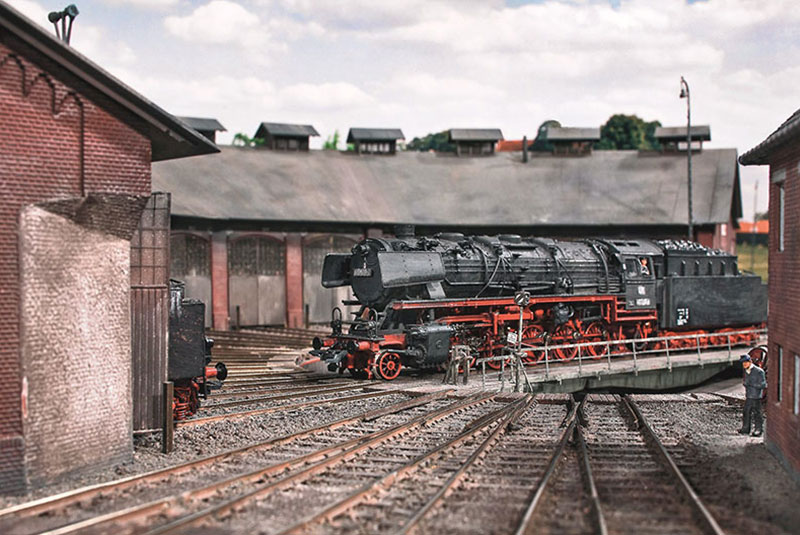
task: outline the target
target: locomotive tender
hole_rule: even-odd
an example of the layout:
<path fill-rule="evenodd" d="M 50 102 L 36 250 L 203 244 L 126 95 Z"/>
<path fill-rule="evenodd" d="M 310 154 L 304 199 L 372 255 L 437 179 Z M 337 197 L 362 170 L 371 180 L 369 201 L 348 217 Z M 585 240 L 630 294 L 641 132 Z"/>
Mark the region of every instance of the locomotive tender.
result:
<path fill-rule="evenodd" d="M 227 367 L 219 361 L 215 366 L 210 366 L 213 340 L 205 336 L 205 305 L 202 301 L 184 298 L 184 283 L 170 279 L 170 300 L 168 326 L 169 330 L 167 380 L 174 382 L 173 415 L 175 420 L 184 419 L 196 413 L 199 408 L 201 397 L 206 400 L 213 381 L 221 382 L 227 378 Z"/>
<path fill-rule="evenodd" d="M 457 233 L 442 233 L 429 237 L 415 237 L 411 225 L 396 231 L 396 238 L 368 238 L 355 245 L 350 254 L 328 254 L 325 259 L 322 277 L 323 287 L 350 286 L 360 309 L 351 322 L 343 322 L 339 308 L 333 310 L 332 334 L 324 340 L 315 338 L 312 354 L 328 364 L 329 370 L 350 370 L 353 375 L 395 379 L 403 367 L 427 368 L 444 365 L 453 344 L 470 346 L 474 354 L 484 357 L 500 354 L 509 338 L 516 339 L 521 308 L 526 361 L 533 363 L 543 358 L 545 346 L 612 340 L 615 352 L 635 344 L 642 349 L 647 345 L 635 340 L 651 337 L 690 334 L 702 345 L 724 345 L 728 339 L 724 333 L 762 325 L 766 320 L 767 294 L 759 276 L 739 272 L 736 256 L 686 241 L 631 239 L 589 239 L 570 241 L 512 235 L 468 236 Z M 551 353 L 556 359 L 570 360 L 578 354 L 578 347 L 556 348 Z M 581 347 L 582 355 L 599 358 L 606 349 L 604 344 Z M 531 294 L 530 302 L 522 307 L 514 303 L 514 295 L 522 290 Z M 734 335 L 733 342 L 745 343 L 755 336 Z M 675 348 L 686 347 L 687 340 L 674 340 Z"/>

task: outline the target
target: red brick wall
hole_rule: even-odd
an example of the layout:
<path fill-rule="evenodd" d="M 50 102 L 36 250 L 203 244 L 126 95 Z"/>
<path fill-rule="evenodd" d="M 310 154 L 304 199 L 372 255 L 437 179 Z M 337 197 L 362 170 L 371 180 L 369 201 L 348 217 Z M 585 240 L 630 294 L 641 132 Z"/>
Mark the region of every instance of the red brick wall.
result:
<path fill-rule="evenodd" d="M 779 450 L 782 457 L 800 477 L 800 415 L 793 414 L 795 360 L 794 356 L 800 353 L 800 330 L 797 325 L 800 314 L 800 174 L 798 168 L 800 164 L 800 139 L 793 142 L 770 157 L 770 174 L 771 180 L 769 198 L 770 231 L 769 240 L 769 376 L 767 411 L 768 418 L 767 435 L 768 445 Z M 785 193 L 785 218 L 784 251 L 779 251 L 779 185 L 772 182 L 782 176 Z M 783 373 L 781 384 L 778 384 L 778 346 L 783 348 Z M 782 391 L 782 401 L 778 402 L 778 388 Z"/>
<path fill-rule="evenodd" d="M 25 483 L 20 462 L 23 452 L 23 422 L 21 413 L 20 334 L 19 314 L 18 223 L 21 207 L 48 199 L 79 196 L 89 192 L 107 192 L 146 195 L 150 193 L 150 145 L 148 140 L 95 106 L 90 101 L 49 77 L 39 69 L 0 44 L 0 207 L 0 366 L 7 380 L 0 382 L 0 490 L 19 488 Z M 63 382 L 63 388 L 70 388 L 70 382 Z"/>
<path fill-rule="evenodd" d="M 227 237 L 225 232 L 216 232 L 212 235 L 211 242 L 211 270 L 212 292 L 213 320 L 213 328 L 221 330 L 227 330 L 229 326 L 228 272 Z"/>
<path fill-rule="evenodd" d="M 286 321 L 287 327 L 295 328 L 304 326 L 303 287 L 303 270 L 302 239 L 299 234 L 289 234 L 286 238 L 286 310 L 287 316 Z"/>

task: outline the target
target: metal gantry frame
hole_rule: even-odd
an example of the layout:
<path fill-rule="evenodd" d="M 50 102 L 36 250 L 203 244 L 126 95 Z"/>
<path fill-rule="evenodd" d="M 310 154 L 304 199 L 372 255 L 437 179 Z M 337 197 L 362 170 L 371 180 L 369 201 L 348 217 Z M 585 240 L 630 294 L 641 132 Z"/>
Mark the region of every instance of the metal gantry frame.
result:
<path fill-rule="evenodd" d="M 550 378 L 552 364 L 578 361 L 578 378 L 583 376 L 583 361 L 587 359 L 591 361 L 606 360 L 608 370 L 612 370 L 612 359 L 632 357 L 634 374 L 638 374 L 641 355 L 666 355 L 668 370 L 672 370 L 672 354 L 679 351 L 685 353 L 695 349 L 699 366 L 703 366 L 703 350 L 716 349 L 727 349 L 727 361 L 734 362 L 733 347 L 741 345 L 745 342 L 735 342 L 731 338 L 744 335 L 758 338 L 767 334 L 767 328 L 758 328 L 720 333 L 675 335 L 669 336 L 600 341 L 553 345 L 531 345 L 517 342 L 516 347 L 506 354 L 476 359 L 476 365 L 480 366 L 482 377 L 482 386 L 486 388 L 486 363 L 491 362 L 500 362 L 500 373 L 501 391 L 504 391 L 506 364 L 510 366 L 514 375 L 515 391 L 530 391 L 530 380 L 525 370 L 527 366 L 523 360 L 526 350 L 544 352 L 543 358 L 535 363 L 534 366 L 544 363 L 546 380 Z M 550 358 L 551 353 L 558 349 L 577 349 L 577 355 L 568 361 Z M 725 343 L 721 344 L 704 343 L 700 338 L 725 337 Z M 594 346 L 604 346 L 602 355 L 588 355 L 586 349 Z M 663 342 L 663 348 L 652 349 L 636 349 L 643 344 L 651 345 Z M 686 347 L 670 347 L 671 343 L 679 341 L 690 342 Z M 628 351 L 612 352 L 612 346 L 620 346 L 631 347 Z"/>

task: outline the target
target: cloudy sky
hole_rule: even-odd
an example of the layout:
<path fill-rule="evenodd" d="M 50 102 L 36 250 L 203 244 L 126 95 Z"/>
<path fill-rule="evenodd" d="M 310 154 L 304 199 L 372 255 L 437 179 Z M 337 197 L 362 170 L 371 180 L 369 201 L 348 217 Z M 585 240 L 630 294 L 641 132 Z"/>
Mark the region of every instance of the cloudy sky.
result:
<path fill-rule="evenodd" d="M 500 127 L 507 140 L 533 136 L 543 120 L 556 119 L 566 126 L 598 126 L 615 113 L 635 114 L 668 126 L 685 124 L 686 102 L 678 98 L 680 76 L 685 76 L 691 87 L 693 123 L 712 125 L 712 147 L 736 147 L 741 154 L 759 142 L 800 106 L 796 89 L 800 84 L 799 10 L 795 0 L 356 0 L 75 0 L 80 10 L 73 32 L 72 46 L 173 114 L 216 117 L 229 129 L 220 142 L 228 143 L 236 131 L 252 135 L 261 121 L 311 123 L 322 133 L 315 146 L 337 129 L 344 134 L 351 126 L 400 127 L 408 139 L 453 127 Z M 766 209 L 766 169 L 742 167 L 745 216 L 752 217 L 754 184 L 759 181 L 759 211 Z M 45 15 L 50 11 L 63 8 L 70 0 L 10 0 L 10 4 L 52 31 Z"/>

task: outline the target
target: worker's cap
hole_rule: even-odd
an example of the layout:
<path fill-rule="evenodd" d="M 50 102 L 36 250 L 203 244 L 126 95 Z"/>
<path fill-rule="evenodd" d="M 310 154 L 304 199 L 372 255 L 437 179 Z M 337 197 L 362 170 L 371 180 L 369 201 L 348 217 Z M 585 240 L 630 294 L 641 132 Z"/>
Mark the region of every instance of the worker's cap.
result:
<path fill-rule="evenodd" d="M 739 362 L 742 362 L 751 361 L 751 358 L 749 354 L 744 354 L 740 356 Z"/>

